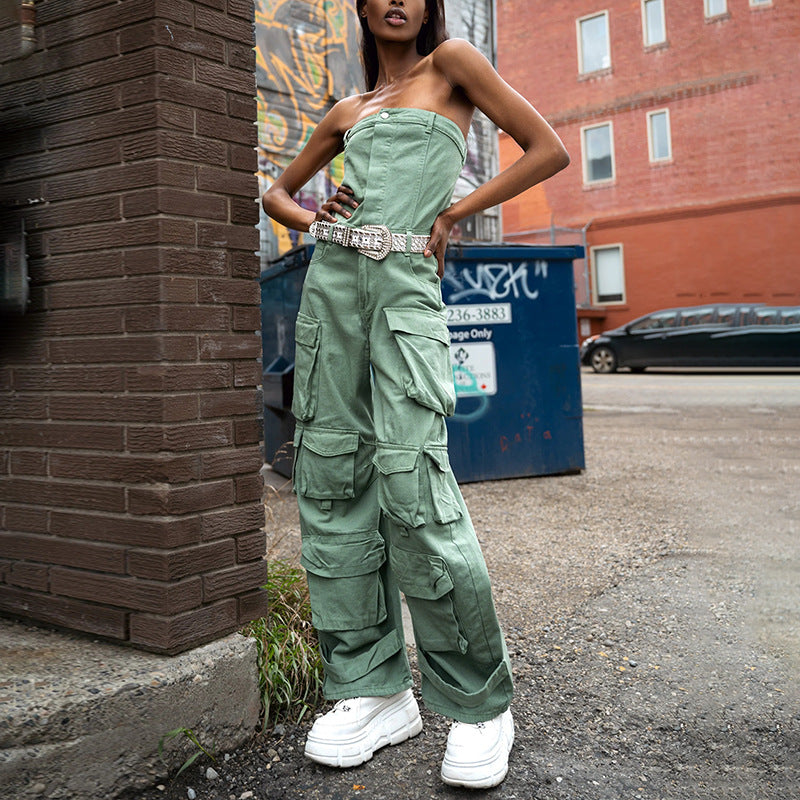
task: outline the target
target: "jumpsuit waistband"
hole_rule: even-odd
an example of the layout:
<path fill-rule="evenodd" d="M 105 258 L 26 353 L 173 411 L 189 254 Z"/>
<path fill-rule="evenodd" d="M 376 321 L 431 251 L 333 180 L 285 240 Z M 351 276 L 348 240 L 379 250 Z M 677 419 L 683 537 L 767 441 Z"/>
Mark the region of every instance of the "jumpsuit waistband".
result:
<path fill-rule="evenodd" d="M 393 233 L 385 225 L 367 225 L 359 228 L 325 221 L 316 221 L 309 227 L 309 233 L 320 241 L 330 242 L 346 247 L 353 247 L 360 253 L 376 260 L 382 260 L 390 252 L 423 253 L 429 238 L 427 235 L 419 235 L 408 233 Z"/>

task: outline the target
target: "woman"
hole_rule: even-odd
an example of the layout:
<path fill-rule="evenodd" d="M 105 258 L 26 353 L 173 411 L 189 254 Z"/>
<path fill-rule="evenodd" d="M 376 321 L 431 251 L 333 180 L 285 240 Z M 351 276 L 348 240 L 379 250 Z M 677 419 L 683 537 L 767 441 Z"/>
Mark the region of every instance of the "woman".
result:
<path fill-rule="evenodd" d="M 325 671 L 324 696 L 341 702 L 315 722 L 306 742 L 306 756 L 324 764 L 345 768 L 365 762 L 379 748 L 417 735 L 422 727 L 405 652 L 399 590 L 405 594 L 412 617 L 425 704 L 453 720 L 441 771 L 447 784 L 483 789 L 499 784 L 506 776 L 514 732 L 510 709 L 512 686 L 510 663 L 494 609 L 487 572 L 477 539 L 447 459 L 445 416 L 453 413 L 455 399 L 440 286 L 448 237 L 457 221 L 508 199 L 564 168 L 570 161 L 559 139 L 534 108 L 499 77 L 487 60 L 465 40 L 447 40 L 442 0 L 357 0 L 357 10 L 363 30 L 362 55 L 368 92 L 339 101 L 318 125 L 304 149 L 263 196 L 264 209 L 277 222 L 317 237 L 297 318 L 294 411 L 296 419 L 294 486 L 301 512 L 302 552 Z M 524 152 L 514 164 L 458 202 L 450 204 L 454 185 L 464 163 L 466 135 L 476 106 L 517 141 Z M 291 200 L 299 188 L 344 149 L 346 184 L 316 214 Z"/>

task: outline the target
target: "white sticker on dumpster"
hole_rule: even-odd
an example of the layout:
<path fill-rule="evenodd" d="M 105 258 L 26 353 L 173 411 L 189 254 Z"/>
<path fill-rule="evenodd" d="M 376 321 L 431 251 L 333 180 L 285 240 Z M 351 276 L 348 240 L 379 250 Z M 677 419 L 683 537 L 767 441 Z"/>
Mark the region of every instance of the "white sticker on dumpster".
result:
<path fill-rule="evenodd" d="M 453 305 L 448 305 L 445 309 L 447 325 L 452 326 L 467 325 L 476 323 L 487 324 L 506 324 L 512 322 L 511 303 L 489 303 L 487 304 Z"/>
<path fill-rule="evenodd" d="M 493 395 L 497 393 L 495 349 L 494 344 L 489 341 L 479 343 L 464 343 L 451 345 L 450 350 L 456 393 L 458 397 Z"/>

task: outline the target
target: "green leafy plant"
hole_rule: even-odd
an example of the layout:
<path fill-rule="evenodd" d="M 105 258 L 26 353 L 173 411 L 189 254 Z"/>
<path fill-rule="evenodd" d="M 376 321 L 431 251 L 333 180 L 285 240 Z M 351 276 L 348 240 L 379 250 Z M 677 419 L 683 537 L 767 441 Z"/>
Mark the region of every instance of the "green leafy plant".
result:
<path fill-rule="evenodd" d="M 312 625 L 307 583 L 302 569 L 283 560 L 270 561 L 267 585 L 269 612 L 268 617 L 254 620 L 242 631 L 256 640 L 258 653 L 259 676 L 264 718 L 264 729 L 281 721 L 298 722 L 320 702 L 323 674 L 316 636 Z"/>
<path fill-rule="evenodd" d="M 194 731 L 185 727 L 180 727 L 168 732 L 159 740 L 158 747 L 159 756 L 163 759 L 164 742 L 169 739 L 182 735 L 189 739 L 198 750 L 186 759 L 177 772 L 175 777 L 179 776 L 182 772 L 190 766 L 203 754 L 207 755 L 212 761 L 216 762 L 215 756 L 202 745 Z"/>

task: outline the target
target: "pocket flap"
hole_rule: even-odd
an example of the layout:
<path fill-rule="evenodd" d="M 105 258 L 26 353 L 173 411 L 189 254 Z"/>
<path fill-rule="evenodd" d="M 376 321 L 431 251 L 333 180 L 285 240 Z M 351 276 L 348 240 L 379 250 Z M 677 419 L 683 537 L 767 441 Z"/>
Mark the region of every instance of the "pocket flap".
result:
<path fill-rule="evenodd" d="M 295 341 L 300 344 L 310 347 L 316 347 L 318 341 L 320 324 L 318 320 L 298 313 L 295 328 Z"/>
<path fill-rule="evenodd" d="M 321 456 L 335 456 L 355 452 L 358 448 L 359 437 L 358 432 L 315 428 L 305 428 L 303 432 L 302 443 L 304 447 Z"/>
<path fill-rule="evenodd" d="M 447 472 L 450 468 L 447 448 L 443 447 L 425 446 L 424 451 L 441 472 Z"/>
<path fill-rule="evenodd" d="M 321 577 L 334 578 L 354 577 L 377 572 L 385 561 L 385 546 L 382 538 L 377 531 L 352 534 L 330 534 L 323 536 L 307 536 L 302 543 L 301 565 L 308 571 Z"/>
<path fill-rule="evenodd" d="M 424 309 L 385 308 L 384 311 L 390 330 L 423 336 L 440 342 L 448 347 L 450 343 L 450 335 L 445 321 L 441 314 Z"/>
<path fill-rule="evenodd" d="M 411 472 L 416 466 L 419 454 L 417 450 L 395 449 L 388 449 L 378 444 L 373 462 L 379 471 L 385 475 L 402 472 Z"/>
<path fill-rule="evenodd" d="M 453 590 L 454 586 L 443 558 L 439 556 L 403 550 L 391 545 L 389 553 L 391 567 L 394 573 L 399 587 L 404 593 L 416 598 L 431 600 L 436 600 Z"/>

